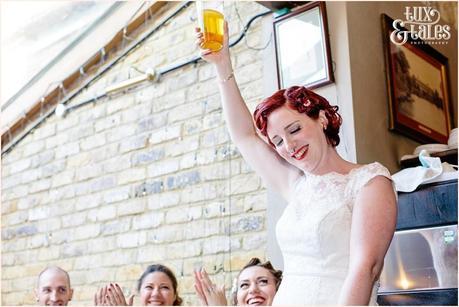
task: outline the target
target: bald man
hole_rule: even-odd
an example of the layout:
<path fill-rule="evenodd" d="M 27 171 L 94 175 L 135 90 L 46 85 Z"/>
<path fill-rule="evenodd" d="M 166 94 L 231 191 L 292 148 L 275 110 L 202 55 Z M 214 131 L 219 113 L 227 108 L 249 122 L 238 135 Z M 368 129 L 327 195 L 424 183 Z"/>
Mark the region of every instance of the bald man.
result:
<path fill-rule="evenodd" d="M 39 274 L 37 288 L 35 291 L 37 301 L 39 305 L 46 306 L 64 306 L 68 305 L 68 302 L 72 299 L 73 291 L 70 284 L 70 279 L 68 273 L 64 270 L 58 267 L 48 267 Z"/>

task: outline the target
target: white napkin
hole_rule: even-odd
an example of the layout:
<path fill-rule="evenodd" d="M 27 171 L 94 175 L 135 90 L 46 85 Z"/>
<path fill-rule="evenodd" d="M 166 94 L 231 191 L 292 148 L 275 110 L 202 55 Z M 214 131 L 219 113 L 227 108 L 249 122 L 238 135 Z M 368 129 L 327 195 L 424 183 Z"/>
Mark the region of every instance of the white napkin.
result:
<path fill-rule="evenodd" d="M 419 159 L 422 165 L 422 166 L 415 167 L 404 169 L 392 175 L 392 178 L 395 184 L 396 190 L 402 192 L 411 192 L 415 190 L 418 186 L 427 181 L 429 181 L 441 175 L 442 172 L 455 171 L 448 163 L 442 163 L 439 157 L 430 157 L 427 151 L 423 150 L 419 154 Z"/>

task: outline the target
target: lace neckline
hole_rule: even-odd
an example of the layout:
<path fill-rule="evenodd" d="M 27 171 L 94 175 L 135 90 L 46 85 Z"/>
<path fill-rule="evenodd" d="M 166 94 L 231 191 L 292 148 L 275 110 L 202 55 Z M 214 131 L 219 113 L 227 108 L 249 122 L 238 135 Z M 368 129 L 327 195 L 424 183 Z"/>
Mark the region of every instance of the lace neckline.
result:
<path fill-rule="evenodd" d="M 359 170 L 363 169 L 368 166 L 366 165 L 362 165 L 354 168 L 349 171 L 349 172 L 344 174 L 334 171 L 329 172 L 321 175 L 317 175 L 310 173 L 304 172 L 305 177 L 309 178 L 313 178 L 320 179 L 332 177 L 340 178 L 344 178 L 350 176 Z"/>

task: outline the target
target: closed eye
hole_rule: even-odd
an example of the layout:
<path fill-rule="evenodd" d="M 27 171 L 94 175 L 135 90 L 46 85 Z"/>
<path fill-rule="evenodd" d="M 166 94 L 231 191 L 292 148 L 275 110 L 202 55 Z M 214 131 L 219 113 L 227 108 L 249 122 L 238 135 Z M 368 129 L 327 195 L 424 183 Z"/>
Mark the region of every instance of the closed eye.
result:
<path fill-rule="evenodd" d="M 300 131 L 302 129 L 299 127 L 300 126 L 296 127 L 289 132 L 292 134 L 294 134 Z"/>
<path fill-rule="evenodd" d="M 267 285 L 268 283 L 268 279 L 260 279 L 259 282 L 260 285 Z"/>

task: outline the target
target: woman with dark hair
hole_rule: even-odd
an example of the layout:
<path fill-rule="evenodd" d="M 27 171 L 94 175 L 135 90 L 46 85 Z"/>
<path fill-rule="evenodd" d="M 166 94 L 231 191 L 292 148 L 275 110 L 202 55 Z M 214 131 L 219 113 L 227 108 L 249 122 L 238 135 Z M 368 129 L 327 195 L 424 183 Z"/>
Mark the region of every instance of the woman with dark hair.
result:
<path fill-rule="evenodd" d="M 340 142 L 339 131 L 342 120 L 337 106 L 331 106 L 325 98 L 302 86 L 295 86 L 278 91 L 263 101 L 255 110 L 253 120 L 240 92 L 233 73 L 228 41 L 228 26 L 225 21 L 223 48 L 216 52 L 201 49 L 201 57 L 215 66 L 224 115 L 231 137 L 247 163 L 260 175 L 266 184 L 281 194 L 289 202 L 276 227 L 276 235 L 284 258 L 284 277 L 272 304 L 291 305 L 309 305 L 328 304 L 357 305 L 376 304 L 377 283 L 383 264 L 384 258 L 394 233 L 397 213 L 396 196 L 388 170 L 377 162 L 365 165 L 353 164 L 339 156 L 336 147 Z M 197 46 L 203 43 L 203 33 L 197 28 Z"/>
<path fill-rule="evenodd" d="M 181 306 L 182 300 L 178 294 L 177 289 L 178 287 L 177 280 L 173 272 L 166 266 L 159 264 L 155 264 L 147 267 L 137 282 L 137 292 L 139 293 L 141 306 Z M 95 305 L 116 306 L 133 306 L 133 295 L 131 295 L 127 301 L 121 288 L 118 284 L 111 284 L 100 289 L 96 294 L 94 300 Z"/>
<path fill-rule="evenodd" d="M 269 261 L 262 263 L 259 258 L 252 258 L 240 271 L 233 287 L 231 295 L 231 304 L 240 306 L 244 305 L 271 306 L 275 294 L 282 280 L 282 271 L 274 269 Z M 196 292 L 202 304 L 209 306 L 227 306 L 224 286 L 218 287 L 211 281 L 204 269 L 195 273 L 195 286 Z"/>

